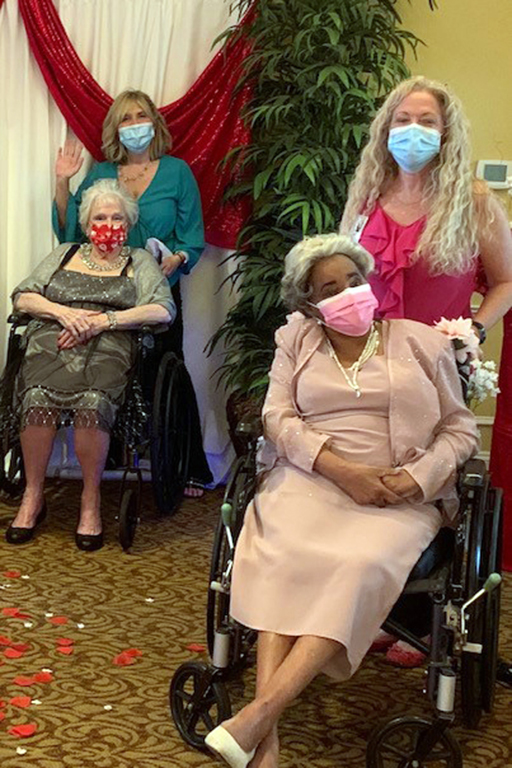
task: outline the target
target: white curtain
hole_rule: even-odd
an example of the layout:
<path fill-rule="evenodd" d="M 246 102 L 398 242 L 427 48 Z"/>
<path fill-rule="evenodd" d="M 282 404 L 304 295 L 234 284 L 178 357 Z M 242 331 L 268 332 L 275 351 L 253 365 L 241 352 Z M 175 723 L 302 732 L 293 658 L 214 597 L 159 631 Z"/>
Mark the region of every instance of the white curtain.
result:
<path fill-rule="evenodd" d="M 57 150 L 66 137 L 67 126 L 51 97 L 30 50 L 16 0 L 5 0 L 0 16 L 0 360 L 4 358 L 7 326 L 3 323 L 10 310 L 10 291 L 55 245 L 50 222 L 50 207 L 54 189 L 53 169 Z M 201 73 L 215 54 L 212 44 L 217 35 L 235 20 L 229 9 L 230 0 L 53 0 L 62 22 L 80 58 L 102 87 L 113 96 L 128 86 L 147 91 L 158 106 L 167 104 L 182 96 Z M 202 421 L 205 448 L 217 481 L 225 474 L 233 456 L 226 430 L 223 391 L 217 389 L 213 375 L 220 362 L 219 357 L 206 358 L 203 353 L 204 345 L 222 322 L 234 297 L 228 289 L 220 287 L 230 267 L 220 265 L 227 253 L 209 246 L 193 273 L 182 281 L 185 333 L 185 357 L 196 388 Z M 74 181 L 76 187 L 92 163 L 89 157 Z"/>

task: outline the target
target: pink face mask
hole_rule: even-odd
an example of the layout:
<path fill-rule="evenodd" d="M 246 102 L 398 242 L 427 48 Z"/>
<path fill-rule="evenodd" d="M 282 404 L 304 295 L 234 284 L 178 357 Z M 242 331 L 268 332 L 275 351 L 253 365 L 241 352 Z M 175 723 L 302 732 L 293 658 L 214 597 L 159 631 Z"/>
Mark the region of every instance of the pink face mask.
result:
<path fill-rule="evenodd" d="M 348 336 L 362 336 L 367 333 L 373 320 L 375 311 L 378 305 L 378 301 L 372 291 L 368 283 L 362 285 L 348 288 L 337 294 L 321 301 L 316 305 L 322 316 L 326 326 Z"/>
<path fill-rule="evenodd" d="M 117 226 L 112 226 L 108 224 L 100 224 L 102 225 L 92 224 L 90 232 L 89 239 L 99 251 L 109 254 L 124 244 L 127 236 L 127 230 L 123 223 Z"/>

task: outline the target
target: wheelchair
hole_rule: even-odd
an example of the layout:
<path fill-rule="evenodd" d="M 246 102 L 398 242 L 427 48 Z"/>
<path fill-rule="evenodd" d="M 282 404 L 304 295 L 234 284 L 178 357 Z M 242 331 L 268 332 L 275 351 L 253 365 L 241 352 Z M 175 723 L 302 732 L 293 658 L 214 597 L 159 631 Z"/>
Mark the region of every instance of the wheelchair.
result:
<path fill-rule="evenodd" d="M 476 728 L 484 712 L 492 712 L 496 682 L 500 600 L 501 523 L 502 491 L 492 487 L 483 460 L 471 459 L 460 471 L 458 481 L 460 508 L 456 529 L 443 528 L 420 558 L 410 575 L 403 594 L 382 627 L 429 656 L 424 692 L 435 708 L 432 720 L 408 715 L 385 722 L 372 736 L 367 746 L 366 768 L 419 768 L 428 765 L 462 768 L 462 752 L 449 727 L 455 721 L 455 693 L 459 686 L 463 724 L 469 728 Z M 205 752 L 204 738 L 209 731 L 232 715 L 227 685 L 248 665 L 257 633 L 235 622 L 230 616 L 230 585 L 236 544 L 243 522 L 244 512 L 256 489 L 256 452 L 261 429 L 254 423 L 239 424 L 238 435 L 245 440 L 246 451 L 237 460 L 226 491 L 214 540 L 209 578 L 206 623 L 207 644 L 211 662 L 190 661 L 181 665 L 172 678 L 169 695 L 172 718 L 182 738 L 190 746 Z M 420 595 L 431 605 L 430 648 L 403 621 L 405 601 L 410 600 Z"/>
<path fill-rule="evenodd" d="M 179 506 L 189 474 L 191 419 L 190 393 L 192 385 L 183 361 L 172 352 L 165 352 L 159 361 L 155 354 L 155 337 L 149 327 L 134 332 L 135 358 L 127 386 L 125 400 L 118 412 L 112 434 L 120 442 L 122 459 L 116 469 L 123 471 L 119 499 L 119 540 L 123 550 L 128 551 L 133 543 L 137 526 L 140 520 L 143 474 L 141 460 L 149 455 L 151 466 L 151 481 L 155 503 L 161 515 L 173 515 Z M 18 431 L 13 424 L 5 424 L 0 435 L 0 491 L 8 498 L 13 499 L 21 495 L 24 485 L 23 461 Z M 13 314 L 7 319 L 11 326 L 8 342 L 6 366 L 7 377 L 0 398 L 1 411 L 5 413 L 13 397 L 16 374 L 22 362 L 24 351 L 24 334 L 31 316 Z M 157 368 L 156 378 L 149 374 Z M 141 423 L 140 413 L 144 415 Z"/>

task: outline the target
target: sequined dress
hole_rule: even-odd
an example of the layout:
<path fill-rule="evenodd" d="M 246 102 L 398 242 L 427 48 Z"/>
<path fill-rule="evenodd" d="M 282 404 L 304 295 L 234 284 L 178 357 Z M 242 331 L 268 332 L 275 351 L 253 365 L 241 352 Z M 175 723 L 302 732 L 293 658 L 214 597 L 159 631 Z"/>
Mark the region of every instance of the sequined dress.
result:
<path fill-rule="evenodd" d="M 84 345 L 58 351 L 57 338 L 63 327 L 58 322 L 46 320 L 32 320 L 27 329 L 27 347 L 16 383 L 16 402 L 20 412 L 22 426 L 61 423 L 100 428 L 109 432 L 114 422 L 117 410 L 122 401 L 134 355 L 134 342 L 132 333 L 117 330 L 103 332 Z M 106 277 L 86 274 L 60 268 L 52 276 L 46 288 L 45 295 L 50 301 L 76 308 L 103 310 L 122 310 L 136 305 L 136 291 L 134 280 L 126 275 Z"/>
<path fill-rule="evenodd" d="M 360 505 L 329 480 L 316 472 L 306 472 L 286 459 L 280 457 L 272 470 L 264 475 L 256 497 L 247 509 L 244 524 L 236 549 L 232 588 L 231 611 L 234 619 L 251 628 L 293 636 L 312 635 L 334 639 L 340 643 L 340 651 L 323 671 L 338 680 L 347 679 L 357 668 L 402 590 L 410 571 L 441 525 L 441 515 L 433 504 L 407 502 L 384 508 Z M 297 380 L 296 399 L 305 423 L 329 438 L 330 448 L 344 459 L 372 466 L 391 466 L 389 419 L 390 386 L 385 355 L 373 356 L 358 373 L 362 394 L 359 399 L 341 375 L 325 344 L 308 361 Z"/>

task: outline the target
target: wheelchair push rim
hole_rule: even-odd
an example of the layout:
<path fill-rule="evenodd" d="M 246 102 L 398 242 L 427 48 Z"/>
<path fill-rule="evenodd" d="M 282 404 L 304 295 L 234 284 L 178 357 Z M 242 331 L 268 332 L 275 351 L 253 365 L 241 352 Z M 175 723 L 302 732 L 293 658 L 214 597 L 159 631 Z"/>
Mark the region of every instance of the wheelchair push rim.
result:
<path fill-rule="evenodd" d="M 152 485 L 156 504 L 161 514 L 173 514 L 181 502 L 189 471 L 191 439 L 191 416 L 190 399 L 191 383 L 184 364 L 173 352 L 166 352 L 161 360 L 156 381 L 152 417 L 151 459 Z"/>

